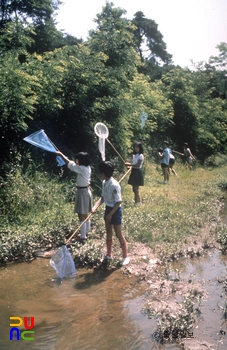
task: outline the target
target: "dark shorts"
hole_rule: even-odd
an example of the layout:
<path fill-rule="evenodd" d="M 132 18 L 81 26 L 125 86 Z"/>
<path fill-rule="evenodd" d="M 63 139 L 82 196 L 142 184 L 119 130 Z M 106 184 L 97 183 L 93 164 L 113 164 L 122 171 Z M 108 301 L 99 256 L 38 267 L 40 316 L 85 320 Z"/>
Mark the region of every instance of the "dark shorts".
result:
<path fill-rule="evenodd" d="M 163 163 L 161 163 L 161 168 L 167 168 L 169 166 L 167 164 Z"/>
<path fill-rule="evenodd" d="M 171 158 L 170 157 L 169 164 L 170 165 L 174 165 L 175 163 L 175 159 Z"/>
<path fill-rule="evenodd" d="M 121 225 L 122 223 L 122 207 L 119 207 L 114 214 L 113 213 L 112 219 L 110 223 L 114 225 Z M 104 216 L 104 220 L 106 216 L 106 215 L 114 208 L 106 206 Z"/>

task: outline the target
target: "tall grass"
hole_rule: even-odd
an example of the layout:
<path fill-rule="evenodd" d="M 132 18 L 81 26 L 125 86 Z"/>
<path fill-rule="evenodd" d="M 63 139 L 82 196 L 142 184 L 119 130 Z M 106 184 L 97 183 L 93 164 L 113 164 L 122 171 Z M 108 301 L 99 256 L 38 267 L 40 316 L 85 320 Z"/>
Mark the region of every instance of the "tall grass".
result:
<path fill-rule="evenodd" d="M 133 194 L 131 186 L 127 184 L 127 178 L 121 182 L 123 203 L 123 229 L 127 239 L 130 243 L 141 242 L 150 246 L 163 258 L 180 250 L 183 244 L 200 238 L 201 231 L 204 227 L 211 230 L 214 222 L 219 222 L 220 201 L 225 200 L 225 188 L 227 184 L 227 165 L 220 168 L 197 167 L 195 171 L 190 171 L 180 164 L 176 168 L 178 176 L 171 175 L 169 185 L 163 184 L 163 178 L 160 165 L 146 162 L 145 186 L 140 188 L 142 202 L 142 206 L 134 206 Z M 5 180 L 1 182 L 0 193 L 0 230 L 2 246 L 7 245 L 7 249 L 0 250 L 2 262 L 10 249 L 10 241 L 14 246 L 14 250 L 25 250 L 24 245 L 30 246 L 30 252 L 36 248 L 48 243 L 59 244 L 78 226 L 78 218 L 73 212 L 75 189 L 75 179 L 63 180 L 61 170 L 57 176 L 38 171 L 23 171 L 17 166 L 13 171 L 9 172 Z M 105 232 L 103 218 L 103 209 L 101 206 L 92 219 L 94 234 L 84 247 L 78 246 L 72 248 L 78 254 L 86 255 L 89 250 L 93 257 L 100 254 L 100 245 L 104 244 L 105 238 Z M 101 196 L 100 190 L 94 187 L 94 202 Z M 226 228 L 222 226 L 222 241 L 226 234 Z M 12 242 L 12 236 L 16 239 L 17 244 Z M 117 174 L 116 178 L 121 175 Z"/>
<path fill-rule="evenodd" d="M 146 166 L 145 186 L 141 190 L 142 200 L 143 204 L 139 207 L 133 205 L 133 196 L 130 186 L 126 185 L 123 186 L 124 210 L 124 226 L 128 234 L 128 240 L 143 242 L 154 248 L 161 244 L 162 253 L 165 255 L 170 248 L 180 250 L 180 242 L 185 243 L 194 238 L 199 238 L 201 233 L 202 228 L 206 227 L 209 231 L 212 223 L 219 221 L 220 200 L 223 201 L 225 194 L 219 185 L 226 181 L 226 177 L 227 167 L 222 167 L 222 169 L 197 167 L 196 171 L 191 171 L 187 169 L 182 165 L 178 165 L 177 171 L 178 176 L 171 175 L 170 182 L 168 185 L 162 183 L 163 179 L 160 167 L 152 164 Z"/>

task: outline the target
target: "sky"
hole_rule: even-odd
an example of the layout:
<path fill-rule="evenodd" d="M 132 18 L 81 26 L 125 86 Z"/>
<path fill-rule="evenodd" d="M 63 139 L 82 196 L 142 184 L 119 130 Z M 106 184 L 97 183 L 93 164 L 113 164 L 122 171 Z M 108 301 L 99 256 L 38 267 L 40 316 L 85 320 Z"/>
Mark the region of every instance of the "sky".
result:
<path fill-rule="evenodd" d="M 131 20 L 137 11 L 142 11 L 145 17 L 154 20 L 158 25 L 158 29 L 163 36 L 163 39 L 167 46 L 167 52 L 173 56 L 173 61 L 175 65 L 192 68 L 191 60 L 196 63 L 203 61 L 208 62 L 209 57 L 213 55 L 217 56 L 220 53 L 216 46 L 223 42 L 227 43 L 227 0 L 138 0 L 112 0 L 114 7 L 119 7 L 127 10 L 126 17 Z M 106 2 L 105 0 L 64 0 L 64 5 L 60 6 L 56 16 L 57 28 L 63 30 L 67 33 L 79 38 L 86 40 L 89 30 L 95 29 L 96 25 L 94 22 L 97 14 L 102 12 L 102 8 Z"/>

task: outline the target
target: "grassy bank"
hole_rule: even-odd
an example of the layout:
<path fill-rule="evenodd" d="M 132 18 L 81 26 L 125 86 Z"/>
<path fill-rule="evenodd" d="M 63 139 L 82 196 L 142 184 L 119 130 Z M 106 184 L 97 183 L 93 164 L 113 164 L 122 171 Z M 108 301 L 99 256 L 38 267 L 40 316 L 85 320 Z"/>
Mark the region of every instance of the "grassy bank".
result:
<path fill-rule="evenodd" d="M 197 254 L 199 249 L 196 245 L 199 240 L 204 248 L 209 246 L 209 237 L 214 237 L 222 243 L 224 248 L 226 244 L 226 226 L 219 220 L 220 204 L 224 202 L 226 195 L 224 190 L 227 186 L 227 166 L 211 167 L 197 167 L 194 171 L 190 171 L 180 164 L 176 166 L 178 176 L 171 175 L 170 184 L 166 185 L 162 183 L 163 179 L 160 165 L 146 162 L 145 173 L 145 186 L 141 188 L 142 206 L 134 206 L 131 186 L 127 185 L 127 178 L 122 181 L 123 213 L 124 222 L 123 228 L 130 247 L 135 242 L 141 242 L 151 247 L 161 260 L 168 258 L 173 259 L 186 254 Z M 65 237 L 69 237 L 78 225 L 78 219 L 73 213 L 73 202 L 75 193 L 75 179 L 67 180 L 62 180 L 62 172 L 57 175 L 51 177 L 47 174 L 37 171 L 32 174 L 28 172 L 22 174 L 19 168 L 15 168 L 1 184 L 0 195 L 1 225 L 0 230 L 1 237 L 0 256 L 0 263 L 4 264 L 8 261 L 28 259 L 32 259 L 34 251 L 41 249 L 49 249 L 61 245 Z M 105 245 L 105 232 L 103 218 L 103 205 L 92 218 L 92 233 L 84 247 L 75 242 L 70 248 L 76 256 L 76 263 L 83 265 L 92 265 L 98 263 L 102 258 L 102 252 Z M 94 192 L 94 201 L 98 200 L 100 193 Z M 191 247 L 195 244 L 195 250 Z"/>

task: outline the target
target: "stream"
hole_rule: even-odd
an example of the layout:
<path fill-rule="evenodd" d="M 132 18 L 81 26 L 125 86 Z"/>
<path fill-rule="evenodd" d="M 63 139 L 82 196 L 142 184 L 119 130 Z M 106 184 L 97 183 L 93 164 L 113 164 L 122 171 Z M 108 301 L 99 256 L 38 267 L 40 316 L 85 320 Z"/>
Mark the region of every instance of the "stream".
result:
<path fill-rule="evenodd" d="M 165 350 L 181 349 L 178 344 L 166 342 L 162 345 L 157 343 L 152 336 L 156 328 L 156 320 L 150 319 L 141 311 L 147 300 L 148 295 L 143 284 L 139 284 L 135 276 L 130 278 L 117 269 L 93 269 L 79 269 L 75 278 L 59 280 L 55 271 L 49 264 L 49 259 L 39 258 L 30 263 L 13 264 L 0 269 L 0 298 L 1 308 L 0 331 L 0 349 L 19 349 L 54 350 L 95 349 L 99 350 L 112 349 L 126 350 L 131 349 L 138 349 L 149 350 L 154 349 Z M 202 301 L 201 318 L 193 333 L 196 342 L 214 344 L 209 348 L 223 350 L 227 348 L 227 322 L 224 318 L 220 306 L 224 307 L 225 297 L 223 285 L 217 280 L 226 278 L 227 257 L 222 255 L 218 250 L 209 253 L 204 257 L 182 260 L 170 265 L 170 271 L 180 271 L 180 280 L 187 280 L 192 273 L 204 286 L 208 293 L 208 297 Z M 34 317 L 35 322 L 34 331 L 34 340 L 9 340 L 10 320 L 11 316 L 28 317 Z M 201 347 L 195 348 L 191 349 L 204 349 Z"/>

